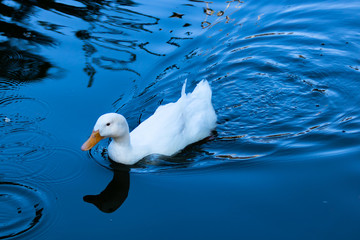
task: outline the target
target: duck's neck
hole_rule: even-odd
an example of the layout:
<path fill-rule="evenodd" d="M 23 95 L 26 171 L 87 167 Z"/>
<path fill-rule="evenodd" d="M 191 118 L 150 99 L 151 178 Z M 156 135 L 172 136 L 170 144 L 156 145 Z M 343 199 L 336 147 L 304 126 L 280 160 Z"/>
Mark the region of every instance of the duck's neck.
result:
<path fill-rule="evenodd" d="M 126 149 L 126 148 L 131 149 L 130 135 L 129 134 L 125 134 L 127 135 L 124 135 L 120 137 L 113 137 L 112 139 L 112 143 L 118 146 L 119 147 Z"/>
<path fill-rule="evenodd" d="M 131 135 L 127 134 L 125 136 L 112 138 L 112 142 L 110 144 L 108 148 L 108 152 L 111 159 L 114 161 L 125 164 L 130 165 L 134 164 L 143 157 L 139 150 L 138 149 L 134 149 L 132 145 L 131 146 L 130 136 Z"/>

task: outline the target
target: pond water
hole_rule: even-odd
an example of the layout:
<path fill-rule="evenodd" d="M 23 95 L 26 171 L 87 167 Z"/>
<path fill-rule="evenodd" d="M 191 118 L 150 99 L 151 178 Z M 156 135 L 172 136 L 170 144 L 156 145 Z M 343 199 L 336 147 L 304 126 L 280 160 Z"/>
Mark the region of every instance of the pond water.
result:
<path fill-rule="evenodd" d="M 279 1 L 225 0 L 204 1 L 196 0 L 165 1 L 123 0 L 46 0 L 40 1 L 0 0 L 0 239 L 296 239 L 359 239 L 360 199 L 360 29 L 359 21 L 360 2 L 355 0 L 326 1 L 288 0 Z M 105 112 L 118 112 L 127 117 L 131 130 L 152 114 L 158 106 L 178 100 L 185 78 L 190 92 L 201 79 L 208 79 L 213 91 L 213 102 L 218 118 L 216 131 L 210 139 L 191 145 L 173 157 L 151 156 L 130 167 L 113 164 L 106 155 L 107 140 L 102 142 L 89 152 L 81 152 L 80 147 L 89 135 L 97 118 Z"/>

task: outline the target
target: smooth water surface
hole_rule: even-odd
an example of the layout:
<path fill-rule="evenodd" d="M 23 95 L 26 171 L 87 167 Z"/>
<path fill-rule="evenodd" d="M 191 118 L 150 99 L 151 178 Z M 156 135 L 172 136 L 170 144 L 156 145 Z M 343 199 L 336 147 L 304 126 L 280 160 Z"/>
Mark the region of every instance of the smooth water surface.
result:
<path fill-rule="evenodd" d="M 209 2 L 194 0 L 171 1 L 89 0 L 39 1 L 1 0 L 0 6 L 0 239 L 360 239 L 360 200 L 360 48 L 359 1 L 258 1 L 218 0 Z M 134 166 L 128 167 L 113 163 L 107 157 L 107 139 L 88 152 L 81 152 L 80 147 L 89 135 L 98 116 L 107 112 L 118 112 L 127 117 L 131 130 L 152 114 L 159 105 L 175 101 L 180 97 L 181 87 L 186 78 L 188 83 L 186 91 L 191 91 L 201 79 L 208 79 L 213 90 L 213 102 L 218 118 L 218 126 L 211 138 L 192 145 L 172 157 L 149 156 Z"/>

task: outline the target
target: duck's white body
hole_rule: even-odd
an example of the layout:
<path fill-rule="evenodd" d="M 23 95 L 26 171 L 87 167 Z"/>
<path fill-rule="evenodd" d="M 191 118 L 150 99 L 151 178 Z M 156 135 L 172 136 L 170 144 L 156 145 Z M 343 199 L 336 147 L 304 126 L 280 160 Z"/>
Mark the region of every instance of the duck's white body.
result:
<path fill-rule="evenodd" d="M 110 113 L 102 115 L 98 120 L 94 128 L 93 134 L 97 132 L 99 135 L 97 141 L 109 136 L 113 139 L 108 148 L 108 153 L 111 159 L 117 162 L 130 165 L 135 163 L 150 154 L 173 155 L 190 144 L 201 140 L 210 135 L 212 130 L 216 127 L 216 122 L 217 118 L 211 102 L 212 91 L 207 81 L 203 80 L 196 87 L 192 93 L 186 94 L 185 91 L 186 81 L 183 87 L 181 96 L 177 102 L 159 106 L 155 113 L 143 122 L 130 133 L 128 125 L 125 119 L 122 115 L 115 113 Z M 83 145 L 82 150 L 88 150 L 93 146 L 85 145 L 92 139 L 91 138 Z"/>

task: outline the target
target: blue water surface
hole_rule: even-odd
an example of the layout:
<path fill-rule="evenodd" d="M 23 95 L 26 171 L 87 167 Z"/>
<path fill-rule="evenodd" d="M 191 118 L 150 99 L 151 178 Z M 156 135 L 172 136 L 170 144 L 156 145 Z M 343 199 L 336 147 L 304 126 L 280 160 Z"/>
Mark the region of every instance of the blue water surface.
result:
<path fill-rule="evenodd" d="M 360 203 L 360 29 L 359 21 L 360 2 L 353 0 L 328 1 L 286 0 L 281 1 L 225 0 L 206 1 L 192 0 L 169 1 L 119 0 L 0 0 L 0 239 L 315 239 L 359 239 Z M 190 92 L 202 78 L 208 80 L 213 90 L 213 102 L 218 118 L 218 125 L 211 138 L 189 146 L 173 157 L 149 156 L 134 166 L 128 167 L 113 163 L 108 159 L 106 150 L 108 141 L 104 140 L 89 152 L 81 152 L 80 147 L 90 134 L 97 118 L 105 112 L 117 112 L 125 115 L 132 130 L 153 113 L 158 106 L 178 100 L 185 78 Z"/>

